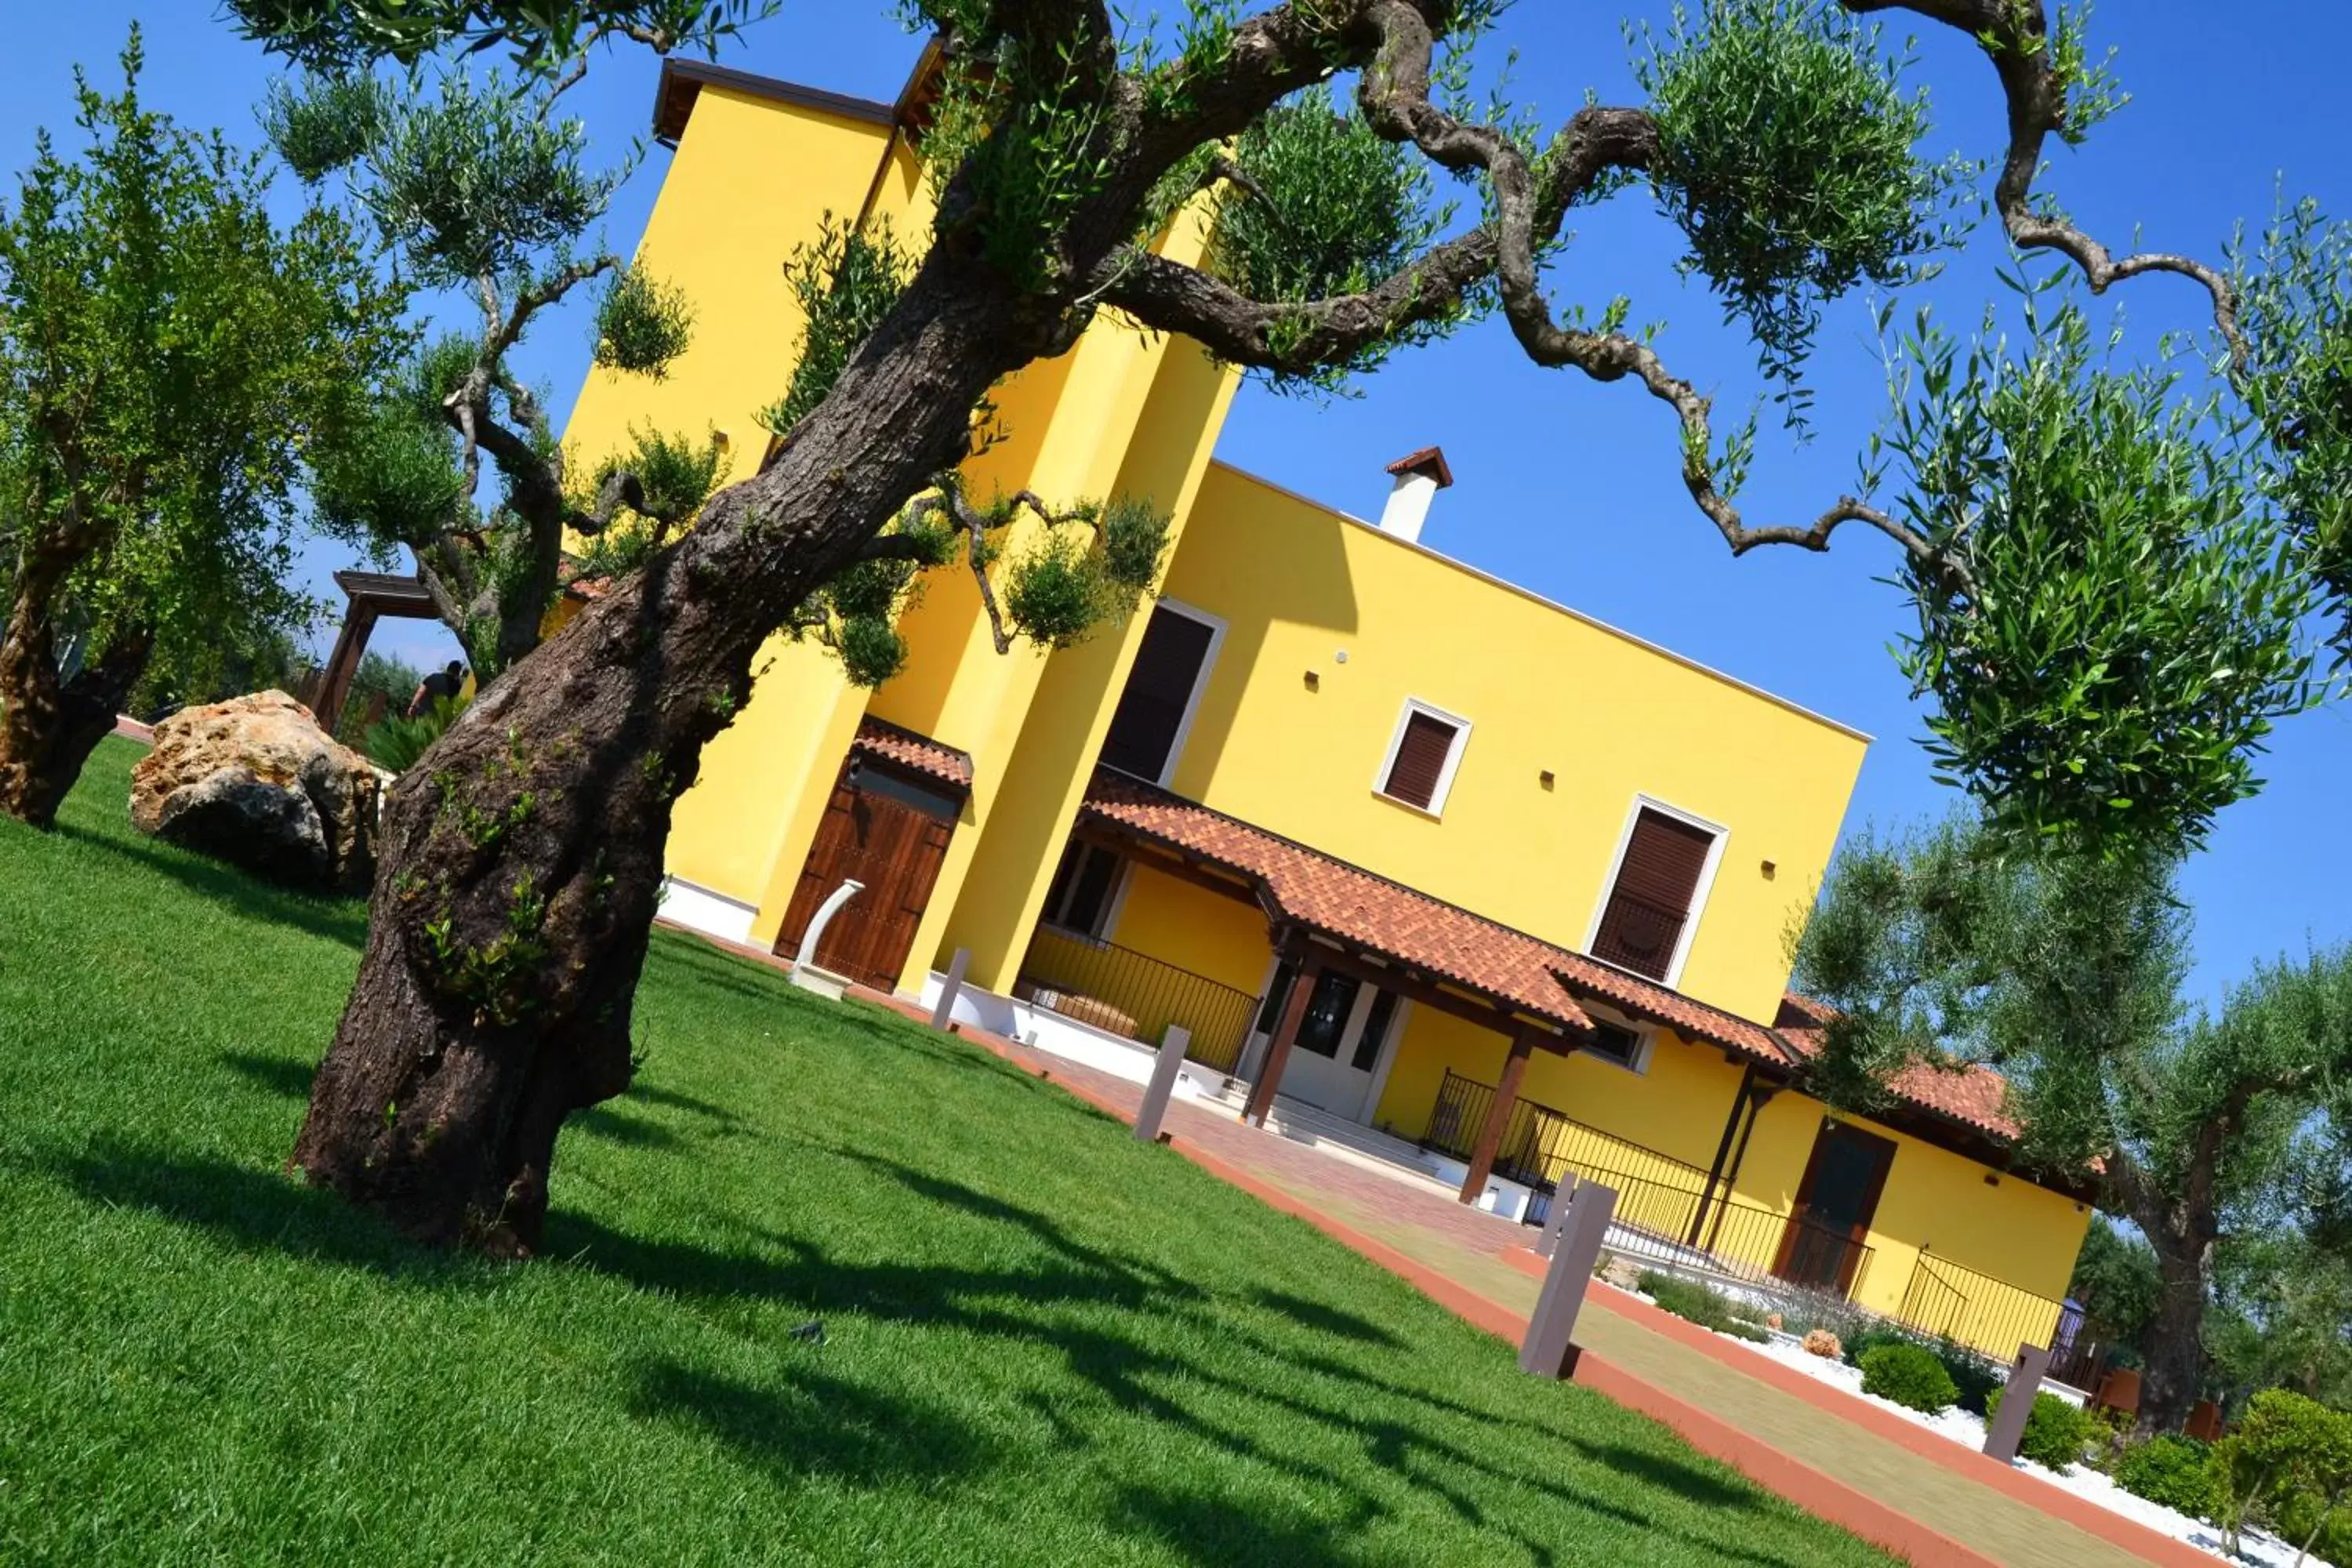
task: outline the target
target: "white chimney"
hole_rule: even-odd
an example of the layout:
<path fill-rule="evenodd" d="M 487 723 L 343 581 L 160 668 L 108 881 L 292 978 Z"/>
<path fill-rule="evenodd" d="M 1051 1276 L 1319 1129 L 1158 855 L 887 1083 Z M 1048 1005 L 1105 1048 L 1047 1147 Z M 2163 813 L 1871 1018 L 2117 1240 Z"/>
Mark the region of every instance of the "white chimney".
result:
<path fill-rule="evenodd" d="M 1409 542 L 1418 541 L 1436 492 L 1453 483 L 1452 474 L 1440 447 L 1432 445 L 1387 466 L 1386 471 L 1394 477 L 1394 484 L 1379 521 L 1380 529 Z"/>

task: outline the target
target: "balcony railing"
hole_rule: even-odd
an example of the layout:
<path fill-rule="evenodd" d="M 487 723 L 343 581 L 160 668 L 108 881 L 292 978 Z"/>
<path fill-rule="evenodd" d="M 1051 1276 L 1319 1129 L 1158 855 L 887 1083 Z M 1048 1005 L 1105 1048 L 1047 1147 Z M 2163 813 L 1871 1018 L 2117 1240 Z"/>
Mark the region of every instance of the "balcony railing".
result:
<path fill-rule="evenodd" d="M 1656 979 L 1664 979 L 1671 967 L 1674 954 L 1688 916 L 1687 910 L 1668 908 L 1620 890 L 1613 893 L 1605 908 L 1591 949 L 1593 956 Z"/>
<path fill-rule="evenodd" d="M 1171 1025 L 1184 1027 L 1191 1037 L 1186 1058 L 1215 1071 L 1231 1073 L 1235 1068 L 1257 1008 L 1257 999 L 1240 990 L 1135 951 L 1040 925 L 1034 932 L 1014 989 L 1019 999 L 1082 1024 L 1156 1047 Z"/>
<path fill-rule="evenodd" d="M 1874 1249 L 1847 1234 L 1736 1197 L 1697 1167 L 1574 1121 L 1552 1108 L 1522 1099 L 1515 1104 L 1497 1148 L 1493 1173 L 1530 1187 L 1538 1196 L 1525 1216 L 1531 1225 L 1546 1217 L 1549 1197 L 1567 1176 L 1597 1181 L 1618 1191 L 1612 1247 L 1661 1263 L 1759 1284 L 1770 1281 L 1852 1299 L 1866 1277 Z M 1423 1145 L 1467 1161 L 1493 1104 L 1493 1088 L 1448 1070 Z"/>

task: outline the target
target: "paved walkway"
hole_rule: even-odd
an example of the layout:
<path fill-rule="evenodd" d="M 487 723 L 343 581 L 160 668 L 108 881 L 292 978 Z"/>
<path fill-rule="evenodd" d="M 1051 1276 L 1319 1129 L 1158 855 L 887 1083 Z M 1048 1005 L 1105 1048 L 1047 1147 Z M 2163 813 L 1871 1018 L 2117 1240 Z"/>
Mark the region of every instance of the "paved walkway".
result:
<path fill-rule="evenodd" d="M 1607 1306 L 1596 1292 L 1579 1319 L 1578 1342 L 1636 1375 L 2003 1563 L 2027 1568 L 2106 1568 L 2146 1560 L 1740 1372 L 1723 1360 L 1654 1331 Z M 1519 1315 L 1532 1310 L 1538 1281 L 1501 1260 L 1503 1249 L 1529 1243 L 1533 1230 L 1337 1159 L 1305 1142 L 1246 1126 L 1228 1113 L 1179 1100 L 1162 1125 L 1176 1138 L 1258 1178 Z M 1063 1058 L 1015 1047 L 1020 1060 L 1130 1112 L 1141 1097 L 1139 1087 Z"/>
<path fill-rule="evenodd" d="M 1934 1458 L 1939 1437 L 1917 1452 L 1810 1400 L 1741 1370 L 1735 1356 L 1646 1326 L 1633 1314 L 1646 1304 L 1615 1307 L 1595 1290 L 1580 1316 L 1577 1341 L 1599 1357 L 1771 1449 L 1833 1477 L 1874 1503 L 1913 1520 L 1989 1560 L 2022 1568 L 2113 1568 L 2152 1560 L 2216 1562 L 2168 1540 L 2143 1557 L 2037 1506 L 2027 1498 L 2054 1489 L 2035 1481 L 2021 1488 L 1991 1485 L 1965 1472 L 1971 1457 L 1953 1445 L 1958 1468 Z M 1307 1133 L 1290 1137 L 1245 1126 L 1228 1109 L 1180 1100 L 1171 1104 L 1162 1127 L 1181 1144 L 1390 1249 L 1467 1292 L 1523 1320 L 1533 1305 L 1538 1281 L 1503 1259 L 1505 1250 L 1528 1243 L 1531 1230 L 1318 1149 Z M 1141 1097 L 1140 1086 L 1060 1057 L 989 1037 L 987 1047 L 1104 1106 L 1131 1116 Z M 862 998 L 919 1017 L 911 1005 L 867 993 Z"/>

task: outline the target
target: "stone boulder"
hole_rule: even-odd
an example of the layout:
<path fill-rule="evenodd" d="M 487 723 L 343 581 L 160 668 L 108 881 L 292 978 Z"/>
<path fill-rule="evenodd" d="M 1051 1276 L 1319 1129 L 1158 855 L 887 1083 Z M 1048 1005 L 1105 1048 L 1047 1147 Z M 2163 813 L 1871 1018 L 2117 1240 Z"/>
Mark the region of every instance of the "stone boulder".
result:
<path fill-rule="evenodd" d="M 283 691 L 270 690 L 179 711 L 156 726 L 153 748 L 133 769 L 130 812 L 133 826 L 289 885 L 352 893 L 366 892 L 372 879 L 381 775 L 363 756 L 336 742 L 320 728 L 308 709 Z"/>

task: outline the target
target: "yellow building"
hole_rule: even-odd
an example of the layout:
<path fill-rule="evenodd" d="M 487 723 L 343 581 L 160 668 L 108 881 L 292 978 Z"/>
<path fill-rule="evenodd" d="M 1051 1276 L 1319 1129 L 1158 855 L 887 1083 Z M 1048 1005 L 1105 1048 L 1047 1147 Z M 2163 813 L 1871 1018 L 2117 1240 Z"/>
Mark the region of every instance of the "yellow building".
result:
<path fill-rule="evenodd" d="M 2011 1172 L 1999 1079 L 1915 1075 L 1882 1120 L 1832 1114 L 1801 1087 L 1820 1020 L 1786 996 L 1785 929 L 1827 868 L 1867 737 L 1448 558 L 1419 541 L 1450 472 L 1434 447 L 1365 477 L 1382 510 L 1369 523 L 1214 461 L 1234 379 L 1191 344 L 1099 323 L 1064 358 L 1024 371 L 993 395 L 1010 436 L 971 466 L 977 488 L 1150 500 L 1174 515 L 1160 596 L 1142 614 L 1066 651 L 995 653 L 974 584 L 943 571 L 905 616 L 906 671 L 869 694 L 814 647 L 779 640 L 746 708 L 677 804 L 664 914 L 721 939 L 797 953 L 819 909 L 847 880 L 863 885 L 822 928 L 812 965 L 906 997 L 936 997 L 953 954 L 964 954 L 968 1017 L 1134 1078 L 1180 1027 L 1194 1092 L 1458 1184 L 1465 1201 L 1533 1219 L 1570 1173 L 1614 1184 L 1628 1244 L 1742 1279 L 1807 1285 L 2008 1356 L 2021 1340 L 2049 1342 L 2087 1220 L 2086 1194 Z M 589 461 L 642 426 L 725 433 L 734 479 L 755 472 L 768 444 L 755 414 L 783 391 L 801 325 L 778 263 L 828 215 L 926 233 L 917 102 L 869 103 L 677 60 L 664 69 L 654 129 L 675 150 L 640 254 L 696 302 L 695 345 L 659 384 L 591 374 L 566 438 Z M 1165 245 L 1190 259 L 1204 240 L 1187 219 Z"/>

